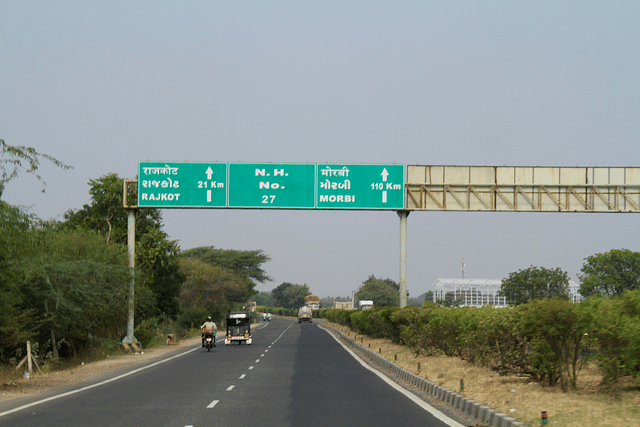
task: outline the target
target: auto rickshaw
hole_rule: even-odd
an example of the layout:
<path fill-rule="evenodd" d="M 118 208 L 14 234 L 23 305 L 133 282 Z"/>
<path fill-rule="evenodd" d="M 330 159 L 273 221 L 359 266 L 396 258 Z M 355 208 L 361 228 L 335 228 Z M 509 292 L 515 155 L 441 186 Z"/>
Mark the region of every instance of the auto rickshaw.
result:
<path fill-rule="evenodd" d="M 228 312 L 226 319 L 226 328 L 225 345 L 228 345 L 235 341 L 240 345 L 244 342 L 247 344 L 252 344 L 251 331 L 250 332 L 251 317 L 249 312 Z"/>

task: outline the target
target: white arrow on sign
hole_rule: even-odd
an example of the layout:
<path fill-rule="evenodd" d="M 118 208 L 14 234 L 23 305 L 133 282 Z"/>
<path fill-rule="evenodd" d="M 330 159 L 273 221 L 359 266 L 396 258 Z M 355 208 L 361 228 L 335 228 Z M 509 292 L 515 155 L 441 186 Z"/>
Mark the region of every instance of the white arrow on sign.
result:
<path fill-rule="evenodd" d="M 387 178 L 389 174 L 387 170 L 385 169 L 387 168 L 384 168 L 381 174 L 382 176 L 382 181 L 385 182 L 387 181 Z"/>
<path fill-rule="evenodd" d="M 210 166 L 209 166 L 207 170 L 206 169 L 207 180 L 211 180 L 213 173 L 213 171 Z"/>

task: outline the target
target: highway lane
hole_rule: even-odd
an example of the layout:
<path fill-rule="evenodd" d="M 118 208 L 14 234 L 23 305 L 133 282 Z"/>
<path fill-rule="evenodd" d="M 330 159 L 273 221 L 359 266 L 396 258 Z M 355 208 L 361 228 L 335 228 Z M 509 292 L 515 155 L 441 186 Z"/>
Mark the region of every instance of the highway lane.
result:
<path fill-rule="evenodd" d="M 200 347 L 190 349 L 180 356 L 108 383 L 71 395 L 40 404 L 0 417 L 0 426 L 117 426 L 238 426 L 368 426 L 413 425 L 440 427 L 456 424 L 442 422 L 381 380 L 376 374 L 365 368 L 325 331 L 312 324 L 299 324 L 293 320 L 276 318 L 260 329 L 253 329 L 253 345 L 219 345 L 210 352 Z"/>

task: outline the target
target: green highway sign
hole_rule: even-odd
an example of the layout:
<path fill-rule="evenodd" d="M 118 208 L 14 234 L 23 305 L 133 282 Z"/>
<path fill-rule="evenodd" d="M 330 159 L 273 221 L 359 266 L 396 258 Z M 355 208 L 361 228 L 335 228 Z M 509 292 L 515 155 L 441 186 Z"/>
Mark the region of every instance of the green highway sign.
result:
<path fill-rule="evenodd" d="M 336 164 L 317 164 L 317 175 L 318 183 L 316 208 L 321 209 L 357 209 L 378 210 L 391 209 L 395 210 L 404 209 L 404 165 Z"/>
<path fill-rule="evenodd" d="M 140 162 L 138 180 L 138 207 L 181 207 L 222 208 L 227 207 L 227 163 L 144 162 Z"/>
<path fill-rule="evenodd" d="M 230 163 L 229 168 L 229 208 L 262 208 L 273 209 L 280 208 L 303 209 L 314 209 L 315 164 L 278 164 L 272 163 L 264 164 Z"/>
<path fill-rule="evenodd" d="M 139 162 L 138 207 L 174 208 L 284 209 L 388 210 L 404 210 L 404 165 L 356 164 L 314 164 L 252 163 Z"/>

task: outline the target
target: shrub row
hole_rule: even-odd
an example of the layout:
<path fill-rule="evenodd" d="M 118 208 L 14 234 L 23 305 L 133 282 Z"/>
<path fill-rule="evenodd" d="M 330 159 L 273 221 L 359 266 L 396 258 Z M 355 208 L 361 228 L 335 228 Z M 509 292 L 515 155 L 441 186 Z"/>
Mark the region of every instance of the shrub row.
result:
<path fill-rule="evenodd" d="M 297 317 L 298 309 L 289 309 L 278 307 L 256 306 L 256 312 L 265 313 L 269 313 L 277 315 L 295 317 Z"/>
<path fill-rule="evenodd" d="M 535 300 L 514 308 L 474 307 L 447 308 L 428 303 L 421 307 L 391 307 L 362 311 L 332 310 L 318 310 L 315 315 L 352 328 L 356 332 L 376 338 L 387 338 L 395 343 L 408 346 L 418 353 L 457 356 L 470 362 L 488 367 L 501 373 L 514 373 L 528 376 L 552 386 L 559 383 L 564 391 L 575 387 L 578 374 L 585 362 L 592 359 L 598 363 L 605 383 L 614 383 L 623 375 L 630 375 L 640 385 L 640 291 L 634 291 L 617 298 L 594 297 L 577 304 L 564 300 Z"/>

